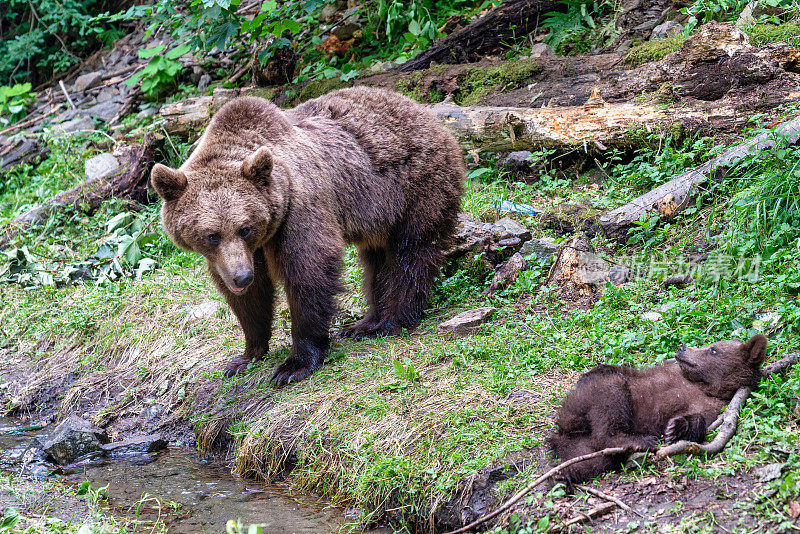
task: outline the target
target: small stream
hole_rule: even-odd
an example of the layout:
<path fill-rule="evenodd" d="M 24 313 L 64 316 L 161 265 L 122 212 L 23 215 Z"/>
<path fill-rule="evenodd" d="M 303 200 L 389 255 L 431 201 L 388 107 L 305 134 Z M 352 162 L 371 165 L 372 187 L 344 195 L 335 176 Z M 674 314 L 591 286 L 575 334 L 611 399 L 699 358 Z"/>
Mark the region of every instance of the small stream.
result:
<path fill-rule="evenodd" d="M 196 452 L 184 449 L 170 448 L 151 462 L 143 464 L 137 461 L 117 460 L 74 468 L 64 478 L 77 484 L 89 479 L 94 487 L 108 485 L 108 501 L 112 514 L 133 517 L 136 505 L 145 494 L 157 497 L 167 509 L 172 502 L 181 504 L 177 510 L 167 514 L 170 534 L 223 533 L 228 520 L 239 520 L 244 524 L 265 524 L 264 532 L 273 533 L 322 533 L 338 531 L 346 522 L 343 510 L 328 506 L 313 497 L 298 495 L 289 496 L 287 488 L 246 480 L 233 476 L 227 468 L 218 462 L 199 460 Z M 0 466 L 7 467 L 9 472 L 19 472 L 19 465 L 15 469 L 9 465 L 9 458 L 19 458 L 35 436 L 47 434 L 43 431 L 14 432 L 20 428 L 20 423 L 10 418 L 0 418 Z M 155 520 L 158 512 L 143 506 L 148 511 L 139 517 L 145 520 Z M 374 534 L 387 531 L 375 529 Z"/>

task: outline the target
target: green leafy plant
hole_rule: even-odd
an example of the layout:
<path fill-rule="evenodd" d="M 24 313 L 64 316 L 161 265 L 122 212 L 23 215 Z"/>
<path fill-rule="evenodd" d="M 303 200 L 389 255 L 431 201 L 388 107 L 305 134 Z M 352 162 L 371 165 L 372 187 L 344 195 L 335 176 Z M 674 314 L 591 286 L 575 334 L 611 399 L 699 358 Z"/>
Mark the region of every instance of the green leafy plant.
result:
<path fill-rule="evenodd" d="M 138 56 L 143 59 L 150 58 L 148 64 L 124 83 L 130 86 L 137 84 L 141 79 L 141 90 L 149 96 L 155 97 L 167 87 L 172 86 L 177 86 L 177 77 L 184 67 L 177 59 L 188 53 L 192 49 L 187 43 L 175 47 L 162 55 L 165 45 L 160 45 L 153 48 L 139 49 Z"/>
<path fill-rule="evenodd" d="M 604 0 L 589 2 L 582 0 L 562 0 L 567 7 L 566 13 L 552 12 L 546 14 L 546 19 L 540 27 L 551 29 L 544 41 L 557 50 L 562 49 L 567 43 L 572 42 L 576 45 L 575 52 L 579 53 L 588 51 L 590 43 L 598 44 L 614 34 L 615 24 L 613 20 L 608 24 L 600 25 L 601 20 L 614 12 L 615 7 L 612 1 Z"/>
<path fill-rule="evenodd" d="M 11 124 L 18 121 L 24 117 L 27 108 L 35 95 L 31 90 L 32 87 L 30 83 L 24 83 L 11 86 L 0 86 L 0 124 L 5 125 Z"/>
<path fill-rule="evenodd" d="M 0 520 L 0 532 L 11 532 L 20 520 L 20 515 L 16 508 L 10 507 L 4 509 L 2 520 Z"/>

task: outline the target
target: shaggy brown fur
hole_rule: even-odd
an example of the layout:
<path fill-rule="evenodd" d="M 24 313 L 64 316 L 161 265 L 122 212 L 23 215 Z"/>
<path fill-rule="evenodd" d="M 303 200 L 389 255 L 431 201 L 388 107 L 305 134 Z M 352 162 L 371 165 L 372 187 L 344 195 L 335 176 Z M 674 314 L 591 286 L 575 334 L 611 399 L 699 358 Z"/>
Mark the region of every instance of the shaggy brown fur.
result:
<path fill-rule="evenodd" d="M 163 226 L 176 245 L 205 255 L 213 279 L 238 318 L 246 339 L 245 354 L 233 360 L 226 369 L 228 376 L 239 372 L 268 351 L 273 310 L 273 281 L 284 282 L 292 321 L 293 348 L 288 359 L 274 371 L 273 379 L 279 385 L 305 378 L 321 366 L 329 346 L 329 329 L 340 286 L 341 257 L 345 243 L 357 244 L 365 270 L 365 292 L 371 308 L 365 318 L 344 330 L 342 334 L 356 338 L 396 334 L 419 325 L 429 292 L 442 261 L 442 250 L 453 233 L 460 200 L 465 169 L 460 147 L 447 129 L 417 104 L 398 94 L 372 88 L 359 87 L 337 91 L 284 111 L 264 99 L 240 98 L 224 106 L 214 117 L 193 154 L 177 171 L 159 164 L 152 170 L 152 184 L 165 202 L 162 211 Z"/>
<path fill-rule="evenodd" d="M 557 415 L 557 431 L 549 440 L 555 456 L 565 460 L 610 447 L 626 447 L 639 451 L 655 448 L 661 435 L 669 443 L 685 440 L 701 442 L 705 439 L 708 427 L 741 386 L 756 386 L 760 378 L 760 368 L 765 355 L 767 340 L 763 335 L 756 335 L 746 343 L 736 340 L 724 340 L 702 348 L 681 347 L 675 356 L 676 361 L 642 369 L 625 366 L 600 365 L 585 373 L 565 399 Z M 595 477 L 620 465 L 627 455 L 601 457 L 577 463 L 562 471 L 569 486 Z"/>

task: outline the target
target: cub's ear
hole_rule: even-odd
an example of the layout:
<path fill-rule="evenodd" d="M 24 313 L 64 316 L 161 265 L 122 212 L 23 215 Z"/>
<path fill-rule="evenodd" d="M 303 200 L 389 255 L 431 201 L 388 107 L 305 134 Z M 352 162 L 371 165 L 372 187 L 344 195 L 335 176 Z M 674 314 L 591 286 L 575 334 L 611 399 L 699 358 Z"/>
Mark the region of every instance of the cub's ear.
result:
<path fill-rule="evenodd" d="M 745 345 L 745 349 L 748 353 L 748 361 L 754 366 L 759 366 L 763 361 L 766 355 L 767 339 L 764 335 L 758 334 L 752 337 Z"/>
<path fill-rule="evenodd" d="M 162 199 L 167 202 L 177 200 L 182 195 L 186 188 L 187 184 L 187 180 L 185 175 L 182 171 L 173 169 L 164 165 L 156 164 L 151 171 L 151 182 L 156 191 Z"/>
<path fill-rule="evenodd" d="M 267 147 L 263 146 L 258 148 L 255 152 L 246 157 L 242 163 L 242 173 L 245 178 L 263 185 L 268 185 L 273 166 L 273 160 L 271 151 Z"/>

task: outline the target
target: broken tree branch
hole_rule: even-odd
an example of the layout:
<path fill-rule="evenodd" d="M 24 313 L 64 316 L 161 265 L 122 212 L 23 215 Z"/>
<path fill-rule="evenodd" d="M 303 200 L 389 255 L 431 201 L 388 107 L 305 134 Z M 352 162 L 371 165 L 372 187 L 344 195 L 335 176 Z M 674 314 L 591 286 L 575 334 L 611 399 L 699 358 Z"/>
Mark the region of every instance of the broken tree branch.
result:
<path fill-rule="evenodd" d="M 730 440 L 736 431 L 739 413 L 752 390 L 748 386 L 739 389 L 729 404 L 722 416 L 721 430 L 712 442 L 705 444 L 683 441 L 660 448 L 655 451 L 657 460 L 683 453 L 690 454 L 710 453 L 715 454 L 721 451 Z M 630 448 L 612 447 L 573 458 L 560 463 L 536 479 L 496 509 L 459 529 L 452 531 L 446 534 L 461 534 L 473 529 L 507 510 L 536 487 L 570 465 L 600 456 L 620 454 L 630 452 Z M 782 372 L 798 362 L 798 353 L 793 353 L 762 369 L 762 377 L 766 378 L 774 374 Z M 610 500 L 611 496 L 603 496 Z"/>
<path fill-rule="evenodd" d="M 790 144 L 796 144 L 800 138 L 800 116 L 780 124 L 771 132 L 766 132 L 730 148 L 715 158 L 694 169 L 686 172 L 663 185 L 604 215 L 599 220 L 599 225 L 607 235 L 621 239 L 627 236 L 628 229 L 646 213 L 657 213 L 669 220 L 688 207 L 692 199 L 698 191 L 698 186 L 722 168 L 728 167 L 748 155 L 758 154 L 775 146 L 777 136 L 784 135 Z"/>
<path fill-rule="evenodd" d="M 572 525 L 591 520 L 592 519 L 606 514 L 613 510 L 618 504 L 614 502 L 606 502 L 608 503 L 603 503 L 585 512 L 579 512 L 579 515 L 575 516 L 563 523 L 559 528 L 555 529 L 556 531 L 564 529 Z"/>
<path fill-rule="evenodd" d="M 581 485 L 576 485 L 575 487 L 585 492 L 607 500 L 614 503 L 622 509 L 630 513 L 633 513 L 642 517 L 642 514 L 634 510 L 629 506 L 619 499 L 611 495 L 605 493 L 595 488 L 589 486 Z"/>

